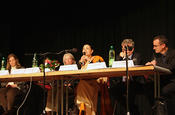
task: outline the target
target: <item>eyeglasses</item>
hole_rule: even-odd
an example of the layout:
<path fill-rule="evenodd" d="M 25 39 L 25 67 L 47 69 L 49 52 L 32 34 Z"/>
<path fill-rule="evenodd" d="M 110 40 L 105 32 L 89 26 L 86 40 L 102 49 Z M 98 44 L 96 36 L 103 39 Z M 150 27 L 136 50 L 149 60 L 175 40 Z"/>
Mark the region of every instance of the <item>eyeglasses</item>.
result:
<path fill-rule="evenodd" d="M 153 45 L 153 47 L 157 47 L 163 45 L 161 44 L 159 45 Z"/>

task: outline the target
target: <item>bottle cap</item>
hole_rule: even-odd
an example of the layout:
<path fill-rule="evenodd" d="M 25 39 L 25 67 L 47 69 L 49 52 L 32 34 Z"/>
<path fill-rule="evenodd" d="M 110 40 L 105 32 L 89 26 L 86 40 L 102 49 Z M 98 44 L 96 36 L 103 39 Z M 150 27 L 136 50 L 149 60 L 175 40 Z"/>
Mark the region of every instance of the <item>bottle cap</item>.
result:
<path fill-rule="evenodd" d="M 109 47 L 112 49 L 115 47 L 112 45 Z"/>

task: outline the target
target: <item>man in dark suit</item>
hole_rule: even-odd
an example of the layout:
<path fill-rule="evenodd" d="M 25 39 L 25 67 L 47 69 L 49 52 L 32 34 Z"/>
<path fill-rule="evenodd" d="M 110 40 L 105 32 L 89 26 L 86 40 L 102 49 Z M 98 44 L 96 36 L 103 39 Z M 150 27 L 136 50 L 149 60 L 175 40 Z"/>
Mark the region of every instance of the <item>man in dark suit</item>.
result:
<path fill-rule="evenodd" d="M 130 75 L 129 92 L 129 110 L 131 114 L 132 115 L 143 115 L 145 111 L 151 111 L 144 107 L 146 106 L 144 106 L 139 103 L 142 103 L 147 100 L 145 100 L 146 96 L 144 96 L 144 92 L 145 78 L 142 76 L 135 76 L 131 77 Z M 126 76 L 124 76 L 120 77 L 110 78 L 110 85 L 111 97 L 113 101 L 111 102 L 115 102 L 114 107 L 115 107 L 116 104 L 117 108 L 114 108 L 115 110 L 115 115 L 121 115 L 126 114 Z M 121 44 L 122 51 L 121 51 L 119 55 L 116 59 L 117 61 L 126 60 L 126 50 L 127 50 L 128 60 L 133 60 L 135 66 L 136 65 L 142 65 L 142 60 L 143 62 L 141 55 L 135 51 L 134 45 L 135 45 L 134 41 L 131 39 L 124 39 Z M 150 114 L 148 112 L 146 113 Z M 127 49 L 125 49 L 126 47 Z M 139 97 L 139 101 L 138 99 Z"/>
<path fill-rule="evenodd" d="M 168 47 L 168 41 L 166 37 L 167 36 L 161 35 L 157 35 L 159 36 L 154 37 L 153 42 L 153 49 L 155 52 L 154 59 L 150 62 L 146 63 L 146 65 L 155 65 L 163 67 L 168 69 L 173 73 L 170 75 L 166 75 L 160 76 L 161 94 L 161 100 L 164 100 L 161 102 L 167 104 L 168 114 L 169 115 L 174 115 L 175 113 L 175 108 L 174 110 L 175 102 L 175 50 Z M 160 114 L 163 115 L 165 114 Z"/>

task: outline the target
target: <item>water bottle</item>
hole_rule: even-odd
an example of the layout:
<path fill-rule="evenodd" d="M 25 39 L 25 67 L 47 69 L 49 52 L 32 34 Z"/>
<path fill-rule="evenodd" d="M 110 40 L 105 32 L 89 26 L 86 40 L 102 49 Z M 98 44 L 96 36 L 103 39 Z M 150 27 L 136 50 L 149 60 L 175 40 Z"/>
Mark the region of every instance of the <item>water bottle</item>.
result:
<path fill-rule="evenodd" d="M 110 46 L 109 55 L 109 67 L 112 67 L 112 65 L 115 60 L 115 51 L 113 45 Z"/>
<path fill-rule="evenodd" d="M 6 58 L 2 57 L 1 66 L 1 70 L 5 70 L 5 59 Z"/>
<path fill-rule="evenodd" d="M 36 57 L 36 53 L 34 53 L 34 55 L 32 63 L 33 63 L 32 66 L 33 67 L 38 67 L 38 62 Z"/>

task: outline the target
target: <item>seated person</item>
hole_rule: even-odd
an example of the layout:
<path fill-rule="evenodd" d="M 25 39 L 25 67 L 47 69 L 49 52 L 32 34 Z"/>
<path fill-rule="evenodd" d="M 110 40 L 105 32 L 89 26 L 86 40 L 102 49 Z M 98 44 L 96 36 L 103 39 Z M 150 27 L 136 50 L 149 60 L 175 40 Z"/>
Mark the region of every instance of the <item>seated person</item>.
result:
<path fill-rule="evenodd" d="M 63 60 L 63 64 L 65 65 L 69 65 L 76 64 L 76 62 L 74 56 L 70 53 L 66 53 L 65 55 L 64 53 Z"/>
<path fill-rule="evenodd" d="M 175 113 L 175 108 L 174 110 L 175 102 L 175 50 L 170 48 L 168 45 L 168 40 L 166 36 L 162 35 L 158 35 L 153 38 L 153 49 L 155 52 L 152 61 L 146 63 L 146 65 L 154 65 L 162 67 L 169 69 L 172 73 L 171 75 L 161 75 L 160 78 L 160 89 L 161 87 L 160 96 L 161 98 L 156 100 L 158 100 L 162 103 L 157 104 L 157 107 L 156 105 L 153 107 L 156 107 L 156 114 L 157 113 L 161 112 L 162 114 L 163 115 L 174 115 Z M 158 105 L 161 105 L 165 107 L 161 109 L 157 109 L 158 108 L 162 107 Z M 166 107 L 167 105 L 167 109 Z M 160 111 L 161 110 L 163 111 Z"/>
<path fill-rule="evenodd" d="M 56 85 L 56 81 L 53 82 L 55 82 L 54 84 L 54 88 L 53 86 L 52 90 L 48 90 L 47 102 L 46 109 L 47 107 L 46 111 L 52 111 L 59 112 L 57 111 L 58 103 L 58 99 L 59 97 L 59 102 L 60 104 L 61 95 L 60 93 L 58 94 L 57 95 Z M 63 90 L 64 90 L 64 94 L 67 87 L 68 89 L 69 95 L 68 94 L 69 98 L 69 108 L 73 108 L 74 102 L 74 90 L 73 92 L 75 85 L 74 87 L 75 83 L 74 81 L 74 84 L 70 84 L 66 84 L 66 81 L 63 82 L 65 83 L 64 86 L 65 86 Z M 74 56 L 70 53 L 66 53 L 65 55 L 64 53 L 63 60 L 63 64 L 65 65 L 69 65 L 76 64 L 76 62 Z M 54 100 L 53 107 L 54 107 L 52 110 L 52 93 L 54 93 L 54 97 L 53 95 Z M 59 93 L 60 91 L 61 92 L 61 88 L 59 88 Z M 65 106 L 65 102 L 64 103 L 64 108 Z M 68 85 L 68 87 L 66 86 Z M 63 99 L 65 100 L 65 98 Z"/>
<path fill-rule="evenodd" d="M 45 105 L 41 102 L 43 102 L 42 97 L 43 93 L 42 88 L 39 87 L 39 86 L 32 84 L 31 87 L 29 94 L 27 97 L 27 99 L 25 101 L 24 100 L 30 86 L 30 83 L 28 82 L 10 82 L 6 83 L 1 83 L 3 84 L 3 88 L 0 89 L 0 104 L 3 108 L 5 112 L 4 111 L 3 115 L 7 115 L 11 114 L 13 115 L 17 113 L 24 115 L 32 115 L 30 114 L 40 115 L 43 111 L 43 105 Z M 14 54 L 9 54 L 7 60 L 7 64 L 6 69 L 9 70 L 9 74 L 13 69 L 18 69 L 22 68 L 21 64 L 20 64 L 18 59 L 16 55 Z M 23 106 L 22 104 L 23 100 L 24 102 Z M 20 107 L 21 105 L 21 108 L 18 107 Z"/>
<path fill-rule="evenodd" d="M 95 115 L 97 114 L 97 110 L 98 94 L 99 90 L 100 92 L 100 87 L 98 83 L 98 82 L 102 81 L 103 82 L 107 82 L 107 78 L 98 78 L 100 79 L 95 80 L 97 79 L 80 80 L 80 81 L 77 87 L 76 96 L 76 103 L 79 109 L 80 109 L 80 113 L 78 114 L 81 114 L 81 105 L 83 104 L 85 106 L 85 110 L 84 110 L 86 115 Z M 89 44 L 85 44 L 82 49 L 83 55 L 80 60 L 79 62 L 81 65 L 81 69 L 86 69 L 89 63 L 104 62 L 103 58 L 99 56 L 94 56 L 92 55 L 94 50 L 92 48 Z"/>
<path fill-rule="evenodd" d="M 6 113 L 11 110 L 12 110 L 13 107 L 17 106 L 17 105 L 13 105 L 15 104 L 15 101 L 18 96 L 19 94 L 20 96 L 20 92 L 19 88 L 20 89 L 18 85 L 16 83 L 12 82 L 8 82 L 6 85 L 6 83 L 2 83 L 2 86 L 5 88 L 1 88 L 0 91 L 0 105 L 2 105 L 4 110 Z M 6 69 L 9 70 L 10 73 L 12 69 L 17 69 L 22 68 L 17 57 L 13 54 L 10 54 L 7 59 L 7 64 Z M 19 105 L 20 103 L 18 103 L 18 105 L 19 107 Z"/>
<path fill-rule="evenodd" d="M 146 108 L 146 102 L 144 94 L 144 88 L 145 80 L 143 76 L 132 76 L 134 77 L 130 77 L 129 82 L 129 104 L 129 110 L 131 114 L 138 115 L 138 114 L 140 115 L 149 114 L 147 110 L 151 108 Z M 110 78 L 110 92 L 113 104 L 115 110 L 114 110 L 116 115 L 121 114 L 126 114 L 126 83 L 127 77 L 125 76 L 121 76 L 123 77 L 118 77 Z M 136 65 L 141 65 L 142 63 L 142 58 L 140 54 L 136 52 L 134 47 L 135 45 L 134 41 L 131 39 L 124 39 L 121 44 L 121 48 L 122 50 L 116 59 L 117 61 L 126 60 L 126 52 L 128 56 L 128 60 L 133 60 L 135 66 Z M 140 103 L 145 103 L 144 105 Z M 149 111 L 150 113 L 150 110 Z"/>

